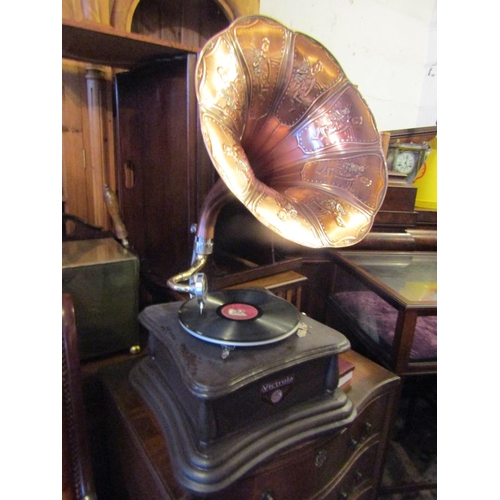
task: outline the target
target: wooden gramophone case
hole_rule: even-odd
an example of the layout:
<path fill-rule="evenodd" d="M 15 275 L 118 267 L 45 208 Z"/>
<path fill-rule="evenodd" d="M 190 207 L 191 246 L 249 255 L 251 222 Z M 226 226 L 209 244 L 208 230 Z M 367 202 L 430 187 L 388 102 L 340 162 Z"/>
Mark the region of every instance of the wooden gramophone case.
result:
<path fill-rule="evenodd" d="M 227 487 L 255 466 L 281 450 L 305 439 L 343 427 L 355 419 L 355 410 L 351 402 L 338 387 L 338 354 L 349 349 L 349 342 L 342 334 L 305 316 L 302 320 L 308 332 L 303 338 L 295 334 L 282 341 L 264 346 L 235 348 L 228 357 L 223 359 L 221 346 L 202 341 L 188 334 L 178 323 L 179 302 L 149 306 L 140 315 L 140 322 L 148 329 L 150 355 L 139 362 L 131 371 L 130 381 L 154 413 L 161 427 L 170 451 L 170 457 L 177 480 L 187 490 L 202 494 L 209 494 Z"/>

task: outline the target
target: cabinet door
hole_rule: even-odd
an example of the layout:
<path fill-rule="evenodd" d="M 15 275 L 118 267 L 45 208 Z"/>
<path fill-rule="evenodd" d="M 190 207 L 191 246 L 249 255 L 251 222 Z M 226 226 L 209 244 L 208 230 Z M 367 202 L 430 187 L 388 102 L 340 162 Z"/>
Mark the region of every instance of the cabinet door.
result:
<path fill-rule="evenodd" d="M 190 226 L 197 221 L 199 207 L 213 180 L 212 168 L 201 140 L 197 119 L 197 108 L 193 80 L 196 58 L 195 54 L 155 63 L 147 67 L 118 74 L 115 81 L 115 96 L 117 155 L 117 188 L 122 216 L 129 233 L 129 241 L 141 259 L 141 269 L 152 281 L 163 285 L 169 277 L 189 267 L 192 252 L 193 236 L 190 232 Z"/>

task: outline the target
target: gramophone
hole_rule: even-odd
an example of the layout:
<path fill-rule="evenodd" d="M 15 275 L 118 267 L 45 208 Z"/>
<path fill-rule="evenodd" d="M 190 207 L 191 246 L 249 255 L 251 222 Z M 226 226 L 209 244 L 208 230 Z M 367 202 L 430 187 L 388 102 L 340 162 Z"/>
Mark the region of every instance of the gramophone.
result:
<path fill-rule="evenodd" d="M 191 295 L 189 301 L 148 306 L 140 315 L 140 321 L 149 331 L 149 356 L 137 363 L 129 378 L 154 413 L 166 437 L 176 478 L 188 490 L 202 494 L 219 491 L 277 452 L 300 441 L 343 427 L 355 418 L 355 408 L 338 386 L 338 355 L 351 347 L 344 335 L 298 312 L 292 304 L 262 289 L 209 291 L 202 270 L 213 250 L 215 222 L 222 207 L 236 197 L 260 223 L 286 239 L 309 248 L 346 247 L 355 244 L 368 234 L 387 189 L 387 169 L 375 120 L 356 87 L 347 78 L 336 59 L 319 43 L 304 34 L 293 32 L 270 18 L 255 16 L 238 19 L 206 43 L 199 56 L 196 72 L 196 87 L 201 128 L 207 151 L 220 177 L 205 200 L 197 227 L 191 268 L 170 278 L 168 287 Z"/>

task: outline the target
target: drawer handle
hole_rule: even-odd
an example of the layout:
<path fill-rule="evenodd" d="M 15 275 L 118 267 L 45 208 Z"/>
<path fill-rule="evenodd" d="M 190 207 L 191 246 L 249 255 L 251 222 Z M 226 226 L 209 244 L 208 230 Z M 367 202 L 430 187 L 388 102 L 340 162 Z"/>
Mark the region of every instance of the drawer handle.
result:
<path fill-rule="evenodd" d="M 362 439 L 363 441 L 367 439 L 370 435 L 372 430 L 372 425 L 370 422 L 366 422 L 364 426 L 364 431 Z"/>
<path fill-rule="evenodd" d="M 360 472 L 359 470 L 355 472 L 355 478 L 358 483 L 359 483 L 363 480 L 363 476 L 362 472 Z"/>
<path fill-rule="evenodd" d="M 274 492 L 271 490 L 267 490 L 260 495 L 260 500 L 274 500 Z"/>
<path fill-rule="evenodd" d="M 355 449 L 357 449 L 359 446 L 361 444 L 352 437 L 350 439 L 350 445 Z"/>
<path fill-rule="evenodd" d="M 342 499 L 346 500 L 348 497 L 349 496 L 345 491 L 341 490 L 339 494 L 339 497 Z"/>
<path fill-rule="evenodd" d="M 328 454 L 327 453 L 325 450 L 320 450 L 316 456 L 315 460 L 315 464 L 317 468 L 321 468 L 324 464 L 326 460 Z"/>

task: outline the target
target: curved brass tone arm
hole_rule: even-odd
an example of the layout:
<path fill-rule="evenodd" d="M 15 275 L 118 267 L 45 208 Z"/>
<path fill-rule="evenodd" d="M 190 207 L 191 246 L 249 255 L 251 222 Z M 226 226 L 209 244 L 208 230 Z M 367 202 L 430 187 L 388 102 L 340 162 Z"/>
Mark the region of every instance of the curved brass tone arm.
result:
<path fill-rule="evenodd" d="M 185 283 L 195 276 L 204 266 L 207 260 L 207 256 L 203 255 L 196 255 L 192 267 L 186 271 L 178 274 L 168 279 L 167 284 L 170 288 L 181 293 L 195 294 L 195 289 L 193 285 Z"/>

